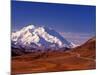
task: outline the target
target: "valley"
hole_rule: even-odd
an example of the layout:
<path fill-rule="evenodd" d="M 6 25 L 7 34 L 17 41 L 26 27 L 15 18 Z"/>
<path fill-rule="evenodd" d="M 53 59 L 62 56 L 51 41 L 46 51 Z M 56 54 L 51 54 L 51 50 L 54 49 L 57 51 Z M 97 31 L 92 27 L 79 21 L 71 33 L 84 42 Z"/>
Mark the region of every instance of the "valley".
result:
<path fill-rule="evenodd" d="M 81 46 L 71 49 L 73 50 L 67 51 L 61 51 L 63 52 L 59 51 L 61 50 L 52 52 L 38 53 L 34 53 L 24 54 L 20 56 L 13 56 L 12 59 L 12 73 L 13 75 L 17 74 L 32 73 L 47 72 L 65 71 L 80 70 L 85 70 L 96 69 L 96 56 L 95 51 L 96 53 L 95 46 L 95 42 L 96 44 L 95 40 L 92 40 L 96 38 L 94 38 L 92 39 L 91 39 Z"/>

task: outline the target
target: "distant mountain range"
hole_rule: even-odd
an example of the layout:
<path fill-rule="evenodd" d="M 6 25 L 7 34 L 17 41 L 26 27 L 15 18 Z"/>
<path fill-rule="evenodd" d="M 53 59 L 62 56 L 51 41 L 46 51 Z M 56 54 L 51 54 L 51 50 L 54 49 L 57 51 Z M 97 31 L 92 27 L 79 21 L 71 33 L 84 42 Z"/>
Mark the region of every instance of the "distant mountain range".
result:
<path fill-rule="evenodd" d="M 11 37 L 11 45 L 13 49 L 20 49 L 24 51 L 22 52 L 34 52 L 36 50 L 43 50 L 41 51 L 49 49 L 54 50 L 63 49 L 61 48 L 66 48 L 70 49 L 76 47 L 76 45 L 62 37 L 59 33 L 54 30 L 55 29 L 44 27 L 36 27 L 33 25 L 29 25 L 25 27 L 24 27 L 18 31 L 14 32 L 12 32 Z M 18 52 L 20 52 L 19 50 Z"/>

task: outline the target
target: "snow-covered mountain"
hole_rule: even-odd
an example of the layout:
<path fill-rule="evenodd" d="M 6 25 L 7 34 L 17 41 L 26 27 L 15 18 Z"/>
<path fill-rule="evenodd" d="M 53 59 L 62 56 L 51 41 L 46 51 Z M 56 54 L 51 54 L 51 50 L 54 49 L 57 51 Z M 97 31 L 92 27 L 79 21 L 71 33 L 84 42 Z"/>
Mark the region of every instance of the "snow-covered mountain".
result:
<path fill-rule="evenodd" d="M 20 50 L 20 48 L 28 50 L 28 49 L 32 49 L 30 50 L 35 49 L 57 49 L 65 47 L 68 48 L 72 48 L 76 46 L 71 42 L 68 41 L 62 37 L 59 33 L 54 30 L 50 28 L 44 27 L 35 27 L 34 25 L 30 25 L 28 26 L 27 26 L 18 31 L 14 32 L 13 31 L 11 35 L 11 39 L 12 47 L 15 48 L 19 48 Z"/>

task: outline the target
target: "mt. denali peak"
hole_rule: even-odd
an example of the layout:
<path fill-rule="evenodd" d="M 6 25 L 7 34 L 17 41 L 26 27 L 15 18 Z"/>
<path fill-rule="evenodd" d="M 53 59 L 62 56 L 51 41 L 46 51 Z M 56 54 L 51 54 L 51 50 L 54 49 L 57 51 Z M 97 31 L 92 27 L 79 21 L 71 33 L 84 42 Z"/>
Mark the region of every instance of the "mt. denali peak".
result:
<path fill-rule="evenodd" d="M 44 27 L 35 27 L 34 25 L 31 25 L 24 27 L 20 30 L 15 32 L 12 32 L 11 38 L 12 44 L 13 47 L 18 48 L 31 49 L 35 49 L 33 48 L 38 49 L 40 48 L 41 50 L 41 48 L 45 49 L 52 48 L 54 49 L 66 47 L 68 48 L 72 48 L 75 46 L 71 43 L 73 42 L 70 42 L 63 38 L 59 33 L 54 30 L 50 28 Z"/>

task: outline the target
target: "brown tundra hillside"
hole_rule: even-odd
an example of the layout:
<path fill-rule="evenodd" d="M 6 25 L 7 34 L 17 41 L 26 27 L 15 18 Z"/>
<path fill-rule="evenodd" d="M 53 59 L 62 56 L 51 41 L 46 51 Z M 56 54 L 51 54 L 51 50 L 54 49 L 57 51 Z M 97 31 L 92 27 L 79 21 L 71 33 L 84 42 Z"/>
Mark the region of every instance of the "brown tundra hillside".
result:
<path fill-rule="evenodd" d="M 85 43 L 82 45 L 71 50 L 58 51 L 52 52 L 46 51 L 48 52 L 42 53 L 33 53 L 25 54 L 18 56 L 16 56 L 12 57 L 12 60 L 11 65 L 12 63 L 11 67 L 12 65 L 11 71 L 12 69 L 12 75 L 27 73 L 32 73 L 47 72 L 63 71 L 78 70 L 82 70 L 95 69 L 96 67 L 96 41 L 95 37 L 89 40 Z"/>

